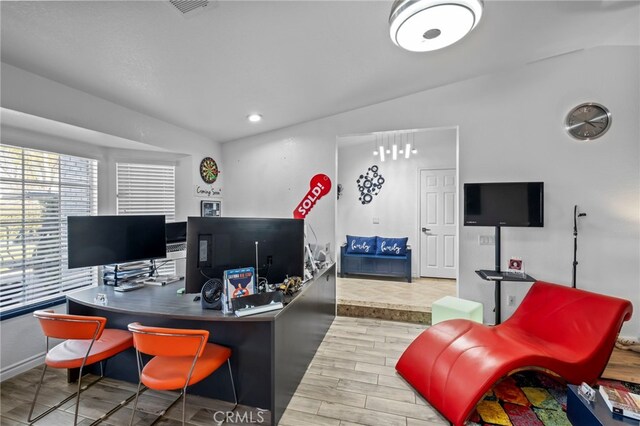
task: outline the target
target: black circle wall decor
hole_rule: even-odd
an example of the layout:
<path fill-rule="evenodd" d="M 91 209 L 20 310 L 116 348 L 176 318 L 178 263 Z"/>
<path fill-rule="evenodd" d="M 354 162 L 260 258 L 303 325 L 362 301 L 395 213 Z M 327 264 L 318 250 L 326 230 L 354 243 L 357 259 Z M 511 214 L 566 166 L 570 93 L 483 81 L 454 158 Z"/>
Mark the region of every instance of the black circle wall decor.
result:
<path fill-rule="evenodd" d="M 211 184 L 215 182 L 219 174 L 219 170 L 216 162 L 210 157 L 205 157 L 201 162 L 199 172 L 200 170 L 200 175 L 204 182 L 208 184 Z"/>
<path fill-rule="evenodd" d="M 363 205 L 371 203 L 374 196 L 378 195 L 385 181 L 383 177 L 379 172 L 379 167 L 376 165 L 371 165 L 365 174 L 360 175 L 356 182 L 360 193 L 359 200 Z"/>

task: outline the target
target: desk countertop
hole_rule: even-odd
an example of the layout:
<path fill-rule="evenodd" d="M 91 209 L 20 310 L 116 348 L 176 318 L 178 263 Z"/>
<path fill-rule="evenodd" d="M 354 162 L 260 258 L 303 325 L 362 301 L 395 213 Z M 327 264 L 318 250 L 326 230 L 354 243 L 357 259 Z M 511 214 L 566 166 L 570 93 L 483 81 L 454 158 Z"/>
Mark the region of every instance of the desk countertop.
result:
<path fill-rule="evenodd" d="M 68 300 L 84 305 L 98 308 L 109 311 L 126 313 L 139 312 L 148 315 L 169 316 L 175 319 L 222 321 L 272 321 L 308 290 L 312 282 L 317 280 L 332 270 L 331 265 L 315 274 L 313 279 L 304 284 L 303 288 L 294 295 L 283 309 L 239 318 L 232 314 L 225 315 L 219 310 L 202 309 L 200 300 L 194 301 L 195 294 L 177 294 L 178 290 L 184 287 L 184 281 L 179 281 L 163 286 L 149 286 L 129 292 L 115 292 L 114 287 L 102 285 L 67 295 Z M 94 298 L 99 292 L 107 295 L 107 305 L 94 304 Z"/>

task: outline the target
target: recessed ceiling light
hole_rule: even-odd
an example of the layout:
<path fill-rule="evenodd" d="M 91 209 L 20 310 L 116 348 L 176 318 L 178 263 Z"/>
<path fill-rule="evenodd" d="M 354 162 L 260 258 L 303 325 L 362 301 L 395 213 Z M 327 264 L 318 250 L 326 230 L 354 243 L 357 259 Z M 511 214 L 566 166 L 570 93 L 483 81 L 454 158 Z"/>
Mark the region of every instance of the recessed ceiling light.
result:
<path fill-rule="evenodd" d="M 396 0 L 393 4 L 389 20 L 391 40 L 397 45 L 409 51 L 418 52 L 430 51 L 440 49 L 459 41 L 475 27 L 481 19 L 483 8 L 482 0 Z"/>
<path fill-rule="evenodd" d="M 247 116 L 247 119 L 251 122 L 258 122 L 262 120 L 262 115 L 253 113 Z"/>

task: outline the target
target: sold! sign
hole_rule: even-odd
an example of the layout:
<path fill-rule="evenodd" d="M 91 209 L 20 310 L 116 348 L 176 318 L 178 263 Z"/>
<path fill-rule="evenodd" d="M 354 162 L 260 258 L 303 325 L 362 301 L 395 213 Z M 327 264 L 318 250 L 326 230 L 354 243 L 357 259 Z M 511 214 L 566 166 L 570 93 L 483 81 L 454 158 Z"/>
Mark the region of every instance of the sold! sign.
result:
<path fill-rule="evenodd" d="M 293 212 L 294 219 L 304 219 L 306 216 L 315 205 L 317 201 L 325 195 L 328 194 L 331 188 L 331 180 L 326 174 L 317 174 L 310 180 L 310 189 Z"/>

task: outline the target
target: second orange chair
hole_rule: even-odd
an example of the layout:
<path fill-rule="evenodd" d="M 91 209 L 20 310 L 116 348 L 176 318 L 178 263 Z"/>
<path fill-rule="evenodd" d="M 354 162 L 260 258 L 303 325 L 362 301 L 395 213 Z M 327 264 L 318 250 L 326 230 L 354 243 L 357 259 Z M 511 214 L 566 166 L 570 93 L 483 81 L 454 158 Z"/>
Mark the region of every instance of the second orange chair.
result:
<path fill-rule="evenodd" d="M 208 330 L 177 329 L 145 326 L 138 323 L 130 323 L 127 328 L 133 333 L 133 340 L 136 351 L 140 379 L 137 392 L 130 424 L 133 424 L 140 390 L 142 384 L 151 389 L 158 390 L 181 390 L 182 402 L 182 423 L 185 424 L 186 402 L 186 390 L 188 386 L 199 382 L 210 375 L 226 362 L 228 366 L 236 406 L 237 398 L 230 362 L 231 350 L 223 346 L 207 342 L 209 335 Z M 155 356 L 143 366 L 141 353 Z"/>

